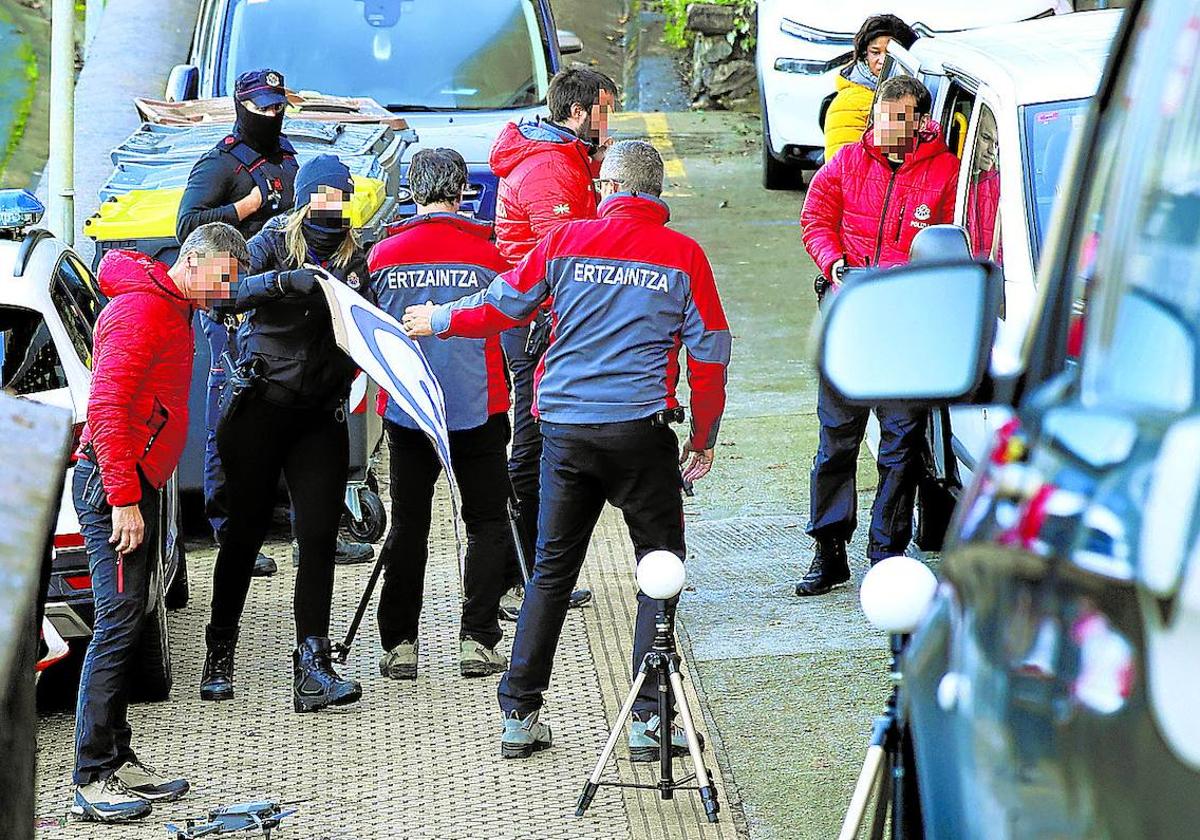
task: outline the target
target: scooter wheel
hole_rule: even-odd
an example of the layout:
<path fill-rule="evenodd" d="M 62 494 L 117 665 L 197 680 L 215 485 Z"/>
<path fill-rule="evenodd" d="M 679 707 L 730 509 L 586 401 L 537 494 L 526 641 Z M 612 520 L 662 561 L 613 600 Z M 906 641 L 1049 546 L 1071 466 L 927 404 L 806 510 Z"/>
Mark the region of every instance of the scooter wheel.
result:
<path fill-rule="evenodd" d="M 377 543 L 384 537 L 387 529 L 387 514 L 382 500 L 378 494 L 369 490 L 364 490 L 360 496 L 360 502 L 362 513 L 362 520 L 356 520 L 348 517 L 347 529 L 352 538 L 358 542 Z"/>

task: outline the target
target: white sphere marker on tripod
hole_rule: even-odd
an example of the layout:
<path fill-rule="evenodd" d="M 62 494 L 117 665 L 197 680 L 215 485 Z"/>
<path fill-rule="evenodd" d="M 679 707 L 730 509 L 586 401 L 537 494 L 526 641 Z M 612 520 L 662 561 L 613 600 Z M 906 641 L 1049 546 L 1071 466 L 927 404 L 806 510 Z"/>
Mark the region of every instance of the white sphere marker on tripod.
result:
<path fill-rule="evenodd" d="M 889 634 L 892 657 L 891 667 L 893 686 L 884 714 L 876 719 L 867 753 L 838 836 L 839 840 L 856 840 L 867 816 L 867 810 L 873 794 L 885 798 L 873 813 L 870 837 L 882 837 L 889 810 L 893 826 L 899 824 L 900 833 L 906 831 L 905 785 L 892 786 L 890 792 L 884 778 L 901 779 L 916 769 L 907 765 L 903 743 L 906 737 L 900 693 L 900 657 L 908 634 L 912 633 L 928 610 L 937 590 L 937 578 L 921 561 L 905 556 L 893 556 L 879 561 L 866 575 L 860 589 L 860 604 L 867 619 L 875 628 Z"/>
<path fill-rule="evenodd" d="M 895 556 L 881 560 L 866 575 L 860 588 L 860 603 L 866 618 L 877 629 L 892 634 L 907 634 L 913 631 L 927 610 L 937 588 L 936 577 L 922 562 L 906 556 Z"/>
<path fill-rule="evenodd" d="M 684 563 L 675 553 L 665 550 L 654 550 L 645 555 L 638 564 L 636 574 L 637 583 L 641 591 L 649 597 L 658 600 L 670 600 L 682 591 L 686 578 Z"/>
<path fill-rule="evenodd" d="M 695 784 L 690 789 L 698 791 L 709 822 L 717 822 L 720 808 L 714 782 L 704 762 L 693 718 L 684 692 L 679 657 L 675 647 L 674 628 L 674 611 L 667 603 L 682 591 L 686 578 L 683 560 L 669 550 L 654 550 L 643 556 L 637 565 L 636 578 L 641 592 L 660 604 L 655 624 L 656 635 L 652 647 L 646 654 L 594 768 L 577 802 L 576 815 L 583 816 L 601 785 L 656 789 L 663 800 L 673 799 L 675 792 L 694 780 Z M 603 771 L 612 754 L 625 723 L 629 718 L 640 690 L 649 674 L 657 680 L 659 701 L 659 779 L 653 786 L 602 781 Z M 673 702 L 683 729 L 694 773 L 685 779 L 676 780 L 672 765 L 672 736 Z"/>

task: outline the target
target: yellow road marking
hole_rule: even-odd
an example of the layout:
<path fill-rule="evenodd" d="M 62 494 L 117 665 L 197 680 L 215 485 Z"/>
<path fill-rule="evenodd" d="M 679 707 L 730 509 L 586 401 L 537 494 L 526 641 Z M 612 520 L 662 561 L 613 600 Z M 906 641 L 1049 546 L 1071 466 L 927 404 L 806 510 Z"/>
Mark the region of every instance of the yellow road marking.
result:
<path fill-rule="evenodd" d="M 679 157 L 670 138 L 668 122 L 666 115 L 659 112 L 643 114 L 643 118 L 650 141 L 659 151 L 663 158 L 665 176 L 676 181 L 686 181 L 686 170 L 682 161 Z"/>

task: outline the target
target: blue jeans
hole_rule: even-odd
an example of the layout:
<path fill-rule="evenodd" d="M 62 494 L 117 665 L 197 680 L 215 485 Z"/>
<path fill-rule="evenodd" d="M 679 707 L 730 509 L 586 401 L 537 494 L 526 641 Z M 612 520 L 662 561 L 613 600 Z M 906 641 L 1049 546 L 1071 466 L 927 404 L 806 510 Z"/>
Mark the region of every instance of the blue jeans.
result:
<path fill-rule="evenodd" d="M 638 561 L 651 550 L 668 549 L 685 558 L 683 511 L 678 462 L 678 440 L 673 429 L 642 422 L 584 425 L 542 424 L 541 505 L 536 563 L 517 622 L 510 666 L 498 686 L 499 705 L 506 716 L 516 711 L 522 718 L 541 707 L 572 592 L 581 569 L 592 533 L 606 501 L 622 511 Z M 632 658 L 634 674 L 653 643 L 657 602 L 639 592 Z M 647 680 L 634 704 L 634 711 L 641 714 L 657 711 L 657 687 Z"/>
<path fill-rule="evenodd" d="M 205 502 L 205 511 L 214 533 L 218 538 L 225 526 L 228 509 L 225 486 L 225 477 L 216 443 L 216 430 L 220 415 L 220 396 L 226 380 L 225 371 L 221 364 L 221 357 L 228 347 L 228 333 L 226 327 L 201 313 L 200 322 L 210 349 L 210 370 L 208 379 L 205 418 L 206 431 L 203 476 L 203 491 Z"/>
<path fill-rule="evenodd" d="M 72 495 L 89 559 L 95 614 L 93 633 L 84 658 L 80 680 L 76 715 L 74 784 L 83 785 L 107 777 L 135 756 L 130 746 L 131 730 L 127 720 L 129 677 L 137 654 L 149 597 L 159 516 L 160 494 L 142 478 L 142 499 L 139 505 L 145 525 L 145 536 L 138 548 L 123 557 L 118 571 L 117 555 L 109 540 L 112 535 L 112 508 L 108 505 L 96 466 L 89 460 L 80 460 L 74 468 Z"/>
<path fill-rule="evenodd" d="M 820 425 L 818 449 L 810 476 L 810 519 L 807 531 L 813 538 L 849 541 L 857 525 L 856 469 L 871 408 L 846 404 L 823 380 L 818 391 L 817 413 Z M 912 538 L 914 505 L 925 446 L 925 411 L 877 407 L 876 413 L 880 426 L 880 439 L 877 464 L 879 480 L 873 506 L 867 558 L 874 561 L 905 552 Z"/>

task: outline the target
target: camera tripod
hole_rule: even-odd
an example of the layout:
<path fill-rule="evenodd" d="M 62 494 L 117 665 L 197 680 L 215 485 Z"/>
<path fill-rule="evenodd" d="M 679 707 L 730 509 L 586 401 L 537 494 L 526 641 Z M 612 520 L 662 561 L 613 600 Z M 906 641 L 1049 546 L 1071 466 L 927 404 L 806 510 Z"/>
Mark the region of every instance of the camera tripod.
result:
<path fill-rule="evenodd" d="M 872 840 L 882 840 L 890 818 L 890 840 L 921 840 L 923 833 L 914 757 L 900 698 L 901 674 L 900 661 L 908 636 L 893 633 L 890 638 L 892 690 L 882 715 L 875 719 L 868 750 L 837 840 L 856 840 L 867 816 L 873 793 L 876 799 L 870 821 L 870 836 Z"/>
<path fill-rule="evenodd" d="M 653 646 L 645 655 L 629 692 L 595 766 L 577 802 L 576 816 L 583 816 L 601 785 L 658 791 L 662 800 L 672 800 L 676 790 L 698 790 L 709 822 L 717 823 L 720 808 L 713 779 L 705 765 L 690 709 L 684 692 L 679 656 L 676 650 L 674 636 L 674 614 L 665 600 L 659 600 Z M 652 671 L 657 679 L 658 697 L 660 773 L 657 784 L 638 784 L 601 781 L 601 777 L 632 710 L 640 689 Z M 674 703 L 678 706 L 694 773 L 680 780 L 674 778 L 672 759 L 673 748 L 671 734 Z"/>

